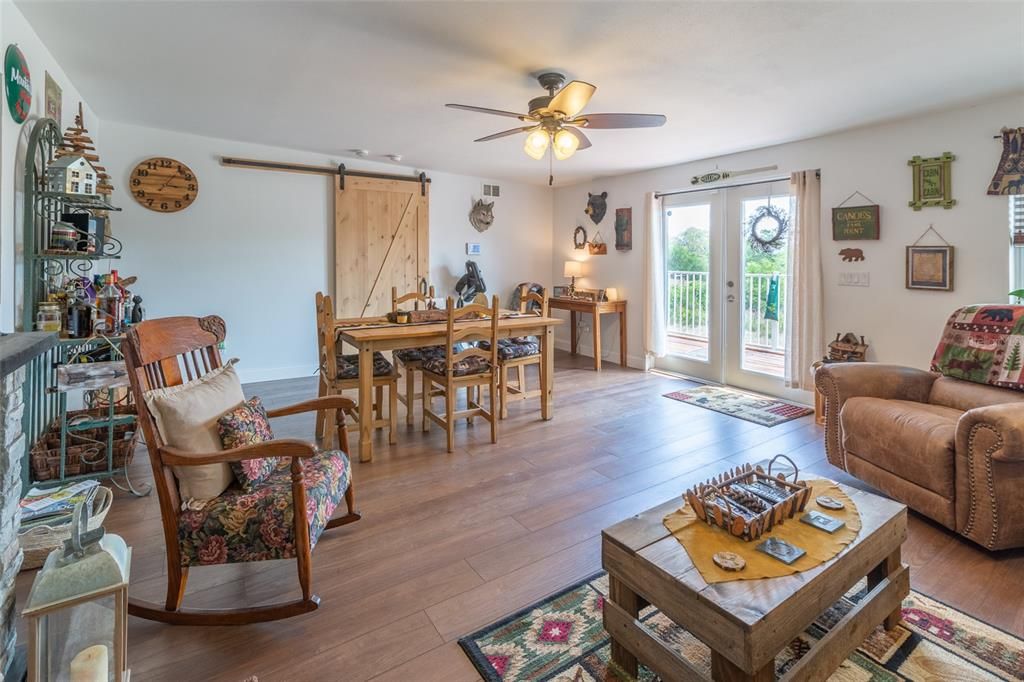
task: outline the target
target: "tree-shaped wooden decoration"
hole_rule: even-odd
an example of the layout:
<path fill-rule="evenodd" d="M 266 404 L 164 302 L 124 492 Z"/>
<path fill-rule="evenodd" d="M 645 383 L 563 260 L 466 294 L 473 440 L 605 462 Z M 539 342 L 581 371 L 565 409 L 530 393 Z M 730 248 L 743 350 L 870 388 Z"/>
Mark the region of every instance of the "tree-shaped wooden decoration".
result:
<path fill-rule="evenodd" d="M 55 153 L 58 158 L 71 155 L 81 156 L 90 161 L 97 172 L 99 181 L 97 185 L 97 193 L 110 197 L 114 187 L 109 183 L 110 177 L 103 166 L 99 164 L 99 157 L 96 151 L 93 141 L 84 125 L 83 105 L 80 101 L 74 125 L 68 127 L 63 136 L 63 141 Z"/>

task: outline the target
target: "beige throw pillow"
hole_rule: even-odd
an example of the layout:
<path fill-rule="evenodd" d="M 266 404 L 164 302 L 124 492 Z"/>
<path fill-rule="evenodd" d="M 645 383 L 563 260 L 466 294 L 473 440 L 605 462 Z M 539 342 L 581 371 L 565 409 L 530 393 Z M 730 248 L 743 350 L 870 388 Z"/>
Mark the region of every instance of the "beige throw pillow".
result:
<path fill-rule="evenodd" d="M 151 390 L 144 394 L 145 401 L 155 420 L 162 439 L 166 445 L 190 452 L 218 452 L 222 450 L 217 424 L 218 418 L 243 403 L 245 399 L 237 373 L 233 366 L 238 359 L 232 359 L 222 367 L 211 371 L 199 379 L 177 386 Z M 180 495 L 185 500 L 192 498 L 203 501 L 217 497 L 232 483 L 233 476 L 228 462 L 198 466 L 178 466 L 172 468 L 178 481 Z"/>

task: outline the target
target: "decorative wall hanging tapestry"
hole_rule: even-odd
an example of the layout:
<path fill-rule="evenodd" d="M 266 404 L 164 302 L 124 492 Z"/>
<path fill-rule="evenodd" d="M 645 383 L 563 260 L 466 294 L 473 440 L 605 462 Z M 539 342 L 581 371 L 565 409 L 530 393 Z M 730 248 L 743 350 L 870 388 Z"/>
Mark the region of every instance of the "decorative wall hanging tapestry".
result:
<path fill-rule="evenodd" d="M 906 163 L 912 167 L 913 179 L 913 199 L 907 204 L 915 210 L 920 210 L 924 207 L 941 207 L 945 209 L 950 209 L 958 203 L 952 198 L 951 179 L 951 163 L 957 157 L 949 152 L 944 152 L 941 156 L 926 158 L 915 156 Z"/>
<path fill-rule="evenodd" d="M 616 209 L 615 222 L 615 248 L 620 251 L 627 251 L 632 249 L 632 208 L 620 208 Z"/>
<path fill-rule="evenodd" d="M 932 226 L 930 226 L 913 245 L 906 247 L 906 288 L 942 291 L 953 291 L 953 281 L 954 249 Z M 929 246 L 919 244 L 930 231 L 942 241 L 944 245 Z"/>
<path fill-rule="evenodd" d="M 785 245 L 789 224 L 789 215 L 785 210 L 768 204 L 758 208 L 751 217 L 748 223 L 748 239 L 751 247 L 754 251 L 766 254 L 774 253 Z"/>
<path fill-rule="evenodd" d="M 856 191 L 832 210 L 833 240 L 857 240 L 880 239 L 880 206 L 859 191 Z M 845 204 L 858 195 L 868 200 L 869 204 L 865 205 L 849 206 Z"/>
<path fill-rule="evenodd" d="M 595 224 L 599 224 L 603 219 L 607 210 L 607 201 L 608 192 L 605 191 L 598 195 L 596 194 L 588 193 L 588 200 L 585 212 L 592 220 Z"/>
<path fill-rule="evenodd" d="M 991 182 L 987 191 L 988 195 L 1001 195 L 1024 194 L 1024 127 L 1017 128 L 1003 128 L 1001 132 L 1003 148 L 1002 155 Z"/>
<path fill-rule="evenodd" d="M 494 202 L 487 203 L 480 199 L 475 202 L 472 208 L 469 216 L 469 220 L 472 226 L 479 232 L 483 233 L 493 224 L 494 218 L 493 210 Z"/>
<path fill-rule="evenodd" d="M 588 242 L 586 230 L 581 224 L 574 229 L 573 240 L 575 249 L 582 249 L 586 247 Z"/>
<path fill-rule="evenodd" d="M 16 44 L 11 43 L 6 49 L 4 65 L 4 76 L 7 105 L 14 121 L 19 124 L 23 123 L 28 117 L 31 108 L 32 96 L 31 76 L 24 55 Z"/>

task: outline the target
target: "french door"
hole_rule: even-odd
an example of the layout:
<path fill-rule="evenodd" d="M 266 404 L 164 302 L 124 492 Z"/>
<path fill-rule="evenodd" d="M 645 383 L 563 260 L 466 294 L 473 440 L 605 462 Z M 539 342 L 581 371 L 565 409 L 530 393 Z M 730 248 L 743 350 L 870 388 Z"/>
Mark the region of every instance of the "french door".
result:
<path fill-rule="evenodd" d="M 662 198 L 666 267 L 665 290 L 668 356 L 657 361 L 657 366 L 705 380 L 794 399 L 802 397 L 800 392 L 785 388 L 783 378 L 786 354 L 785 331 L 787 310 L 788 258 L 788 229 L 776 240 L 778 220 L 791 223 L 795 207 L 788 180 L 682 193 Z M 756 221 L 759 240 L 751 239 L 751 224 Z"/>

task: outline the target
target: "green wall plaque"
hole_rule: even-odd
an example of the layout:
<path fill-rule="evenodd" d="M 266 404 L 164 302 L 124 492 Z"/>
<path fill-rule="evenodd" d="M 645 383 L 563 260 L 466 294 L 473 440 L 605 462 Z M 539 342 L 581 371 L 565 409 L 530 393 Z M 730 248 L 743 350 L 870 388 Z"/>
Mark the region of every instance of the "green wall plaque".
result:
<path fill-rule="evenodd" d="M 15 122 L 22 123 L 28 118 L 31 106 L 32 94 L 30 73 L 24 56 L 16 44 L 11 44 L 6 48 L 4 71 L 5 89 L 8 108 Z"/>
<path fill-rule="evenodd" d="M 845 206 L 832 209 L 833 240 L 880 240 L 880 205 L 865 205 L 863 206 Z"/>
<path fill-rule="evenodd" d="M 951 163 L 956 158 L 951 152 L 944 152 L 941 156 L 926 158 L 915 156 L 906 163 L 912 167 L 913 177 L 913 199 L 907 204 L 915 210 L 920 210 L 924 207 L 941 207 L 948 210 L 957 204 L 956 200 L 952 198 L 951 179 Z"/>

